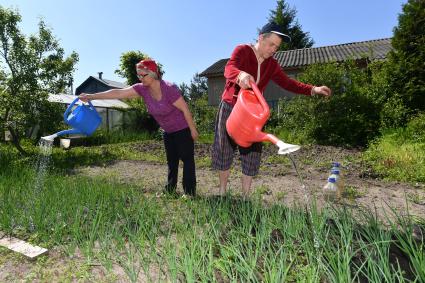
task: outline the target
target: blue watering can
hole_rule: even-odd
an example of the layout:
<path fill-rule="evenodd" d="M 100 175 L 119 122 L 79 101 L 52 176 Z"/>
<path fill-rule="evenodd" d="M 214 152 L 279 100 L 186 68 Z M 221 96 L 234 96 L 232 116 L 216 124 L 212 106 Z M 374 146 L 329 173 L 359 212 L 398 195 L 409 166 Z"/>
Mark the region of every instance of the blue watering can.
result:
<path fill-rule="evenodd" d="M 64 130 L 49 136 L 42 137 L 42 139 L 52 141 L 59 136 L 75 134 L 81 134 L 89 136 L 98 128 L 102 121 L 102 119 L 90 101 L 88 101 L 88 106 L 83 104 L 79 105 L 71 112 L 72 108 L 79 99 L 77 98 L 69 105 L 64 114 L 64 122 L 74 128 L 71 129 Z"/>

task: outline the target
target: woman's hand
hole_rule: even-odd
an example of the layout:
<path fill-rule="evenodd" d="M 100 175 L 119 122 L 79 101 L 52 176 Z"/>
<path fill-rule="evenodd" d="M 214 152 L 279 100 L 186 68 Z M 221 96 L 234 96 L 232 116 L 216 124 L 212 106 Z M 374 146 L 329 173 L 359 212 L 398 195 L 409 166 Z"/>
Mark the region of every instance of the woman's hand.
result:
<path fill-rule="evenodd" d="M 87 93 L 83 93 L 78 96 L 78 97 L 81 101 L 86 102 L 88 102 L 90 99 L 90 95 L 86 94 Z"/>
<path fill-rule="evenodd" d="M 194 129 L 190 129 L 192 138 L 195 142 L 198 138 L 199 136 L 198 130 L 197 132 L 196 128 Z"/>

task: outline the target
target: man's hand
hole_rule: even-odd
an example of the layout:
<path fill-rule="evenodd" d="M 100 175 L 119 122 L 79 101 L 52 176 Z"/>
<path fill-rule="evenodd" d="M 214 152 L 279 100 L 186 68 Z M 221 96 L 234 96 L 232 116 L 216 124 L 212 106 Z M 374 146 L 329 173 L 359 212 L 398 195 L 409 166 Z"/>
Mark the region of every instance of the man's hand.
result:
<path fill-rule="evenodd" d="M 238 77 L 237 82 L 242 89 L 247 89 L 251 88 L 251 86 L 250 82 L 255 82 L 254 78 L 249 74 L 245 72 L 241 71 Z"/>
<path fill-rule="evenodd" d="M 319 86 L 321 87 L 314 86 L 312 90 L 312 95 L 321 95 L 326 97 L 331 96 L 331 89 L 326 86 Z"/>

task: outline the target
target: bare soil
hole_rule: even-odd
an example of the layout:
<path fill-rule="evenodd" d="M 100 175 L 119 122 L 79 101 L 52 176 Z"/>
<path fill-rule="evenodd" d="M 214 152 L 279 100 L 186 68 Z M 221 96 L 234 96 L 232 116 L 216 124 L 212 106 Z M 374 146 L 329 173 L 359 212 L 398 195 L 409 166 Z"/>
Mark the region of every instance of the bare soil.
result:
<path fill-rule="evenodd" d="M 356 208 L 370 210 L 383 220 L 393 216 L 393 210 L 402 215 L 410 215 L 425 218 L 425 183 L 414 183 L 414 184 L 384 180 L 363 162 L 361 158 L 361 151 L 357 149 L 348 149 L 326 146 L 309 146 L 303 147 L 297 152 L 292 155 L 306 188 L 301 187 L 301 181 L 288 157 L 277 154 L 277 148 L 271 145 L 264 147 L 261 169 L 259 175 L 254 178 L 252 189 L 253 194 L 261 195 L 265 203 L 281 203 L 287 205 L 292 205 L 315 198 L 319 208 L 325 204 L 322 189 L 326 182 L 331 166 L 332 161 L 342 162 L 345 193 L 342 199 L 336 202 L 337 206 L 344 204 Z M 167 168 L 165 164 L 161 163 L 128 160 L 114 162 L 105 166 L 98 166 L 79 168 L 75 173 L 91 176 L 103 176 L 117 182 L 138 186 L 147 193 L 160 193 L 165 183 L 167 175 Z M 198 196 L 218 195 L 219 183 L 217 172 L 206 166 L 197 166 L 197 192 Z M 236 153 L 229 183 L 230 194 L 238 195 L 241 191 L 240 180 L 241 170 L 238 153 Z M 164 150 L 161 142 L 155 143 L 146 143 L 135 145 L 135 150 L 151 152 L 159 152 Z M 204 144 L 196 144 L 196 159 L 204 160 L 210 156 L 211 146 Z M 178 186 L 178 191 L 182 194 L 181 181 Z M 180 180 L 182 175 L 182 167 L 178 173 Z"/>

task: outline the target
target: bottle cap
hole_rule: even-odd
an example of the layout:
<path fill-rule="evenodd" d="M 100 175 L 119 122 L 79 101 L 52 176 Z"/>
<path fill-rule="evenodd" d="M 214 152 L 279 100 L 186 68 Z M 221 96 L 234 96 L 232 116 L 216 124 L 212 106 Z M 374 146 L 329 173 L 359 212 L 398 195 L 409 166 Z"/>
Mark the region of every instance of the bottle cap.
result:
<path fill-rule="evenodd" d="M 329 177 L 328 180 L 328 182 L 335 183 L 336 182 L 335 178 L 331 177 Z"/>
<path fill-rule="evenodd" d="M 333 174 L 339 175 L 340 173 L 341 172 L 337 169 L 332 169 L 331 172 Z"/>
<path fill-rule="evenodd" d="M 338 162 L 332 162 L 331 165 L 332 163 L 332 167 L 340 167 L 340 163 Z"/>

